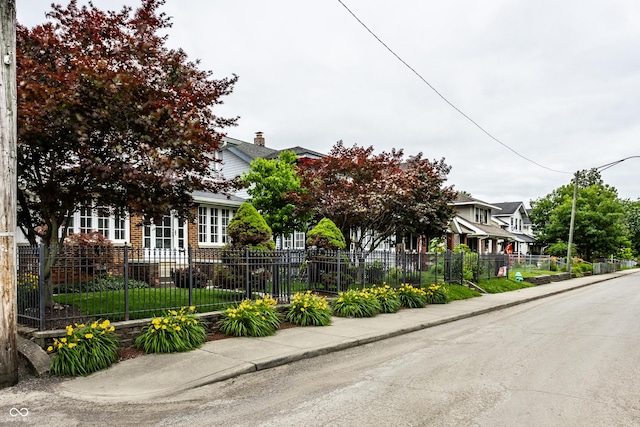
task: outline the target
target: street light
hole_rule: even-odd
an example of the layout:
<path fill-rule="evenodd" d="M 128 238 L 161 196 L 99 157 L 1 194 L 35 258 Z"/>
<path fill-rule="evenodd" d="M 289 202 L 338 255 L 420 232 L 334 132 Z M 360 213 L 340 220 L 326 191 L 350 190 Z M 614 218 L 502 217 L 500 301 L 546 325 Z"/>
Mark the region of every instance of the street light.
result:
<path fill-rule="evenodd" d="M 574 178 L 574 190 L 573 194 L 571 215 L 570 222 L 570 226 L 568 242 L 567 257 L 567 272 L 571 273 L 571 266 L 572 260 L 571 251 L 573 239 L 575 218 L 577 195 L 578 187 L 578 183 L 580 171 L 576 171 Z M 640 158 L 637 154 L 636 156 L 631 156 L 594 168 L 591 170 L 601 171 L 605 170 L 618 164 L 626 160 L 633 158 Z"/>

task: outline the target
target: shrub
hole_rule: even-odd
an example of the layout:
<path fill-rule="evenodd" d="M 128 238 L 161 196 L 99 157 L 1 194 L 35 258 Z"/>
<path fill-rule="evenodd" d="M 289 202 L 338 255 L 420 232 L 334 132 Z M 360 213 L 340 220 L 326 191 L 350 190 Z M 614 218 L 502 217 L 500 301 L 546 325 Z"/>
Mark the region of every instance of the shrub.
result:
<path fill-rule="evenodd" d="M 310 291 L 294 294 L 291 305 L 286 311 L 285 320 L 300 326 L 326 326 L 331 324 L 331 311 L 329 306 L 325 297 L 314 294 Z"/>
<path fill-rule="evenodd" d="M 275 249 L 275 244 L 272 239 L 272 231 L 262 216 L 250 202 L 244 202 L 240 207 L 229 223 L 227 229 L 227 233 L 231 241 L 227 248 L 232 249 L 241 249 L 248 248 L 252 250 L 264 250 L 266 251 Z"/>
<path fill-rule="evenodd" d="M 222 313 L 220 321 L 218 323 L 219 330 L 226 335 L 233 336 L 243 336 L 260 337 L 272 335 L 276 332 L 280 325 L 282 319 L 275 307 L 277 302 L 267 294 L 263 299 L 259 299 L 255 301 L 245 300 L 235 307 L 228 308 Z"/>
<path fill-rule="evenodd" d="M 425 290 L 426 294 L 426 298 L 427 304 L 445 304 L 449 302 L 447 291 L 443 286 L 437 284 L 433 284 L 428 286 Z"/>
<path fill-rule="evenodd" d="M 64 241 L 65 245 L 63 249 L 68 252 L 66 256 L 72 255 L 74 261 L 80 266 L 87 266 L 91 269 L 97 264 L 105 264 L 110 262 L 112 255 L 113 244 L 103 234 L 97 231 L 84 232 L 71 234 L 66 237 Z"/>
<path fill-rule="evenodd" d="M 365 289 L 363 290 L 351 290 L 339 293 L 337 298 L 332 305 L 333 311 L 336 316 L 343 317 L 354 317 L 358 318 L 373 317 L 382 311 L 382 308 L 380 303 L 374 294 Z"/>
<path fill-rule="evenodd" d="M 343 234 L 333 221 L 327 218 L 322 218 L 314 228 L 307 233 L 306 242 L 307 246 L 314 246 L 320 249 L 337 250 L 341 250 L 346 248 L 346 241 Z"/>
<path fill-rule="evenodd" d="M 400 300 L 394 288 L 392 288 L 388 285 L 385 285 L 381 287 L 375 286 L 369 288 L 369 292 L 373 294 L 378 300 L 381 306 L 381 312 L 386 313 L 394 313 L 398 311 L 401 306 Z"/>
<path fill-rule="evenodd" d="M 181 288 L 189 288 L 189 278 L 190 276 L 188 267 L 184 268 L 172 269 L 170 274 L 173 281 L 176 287 Z M 208 283 L 208 278 L 206 274 L 197 268 L 191 268 L 192 286 L 194 288 L 205 288 Z"/>
<path fill-rule="evenodd" d="M 179 311 L 173 310 L 168 310 L 163 316 L 153 318 L 149 324 L 142 328 L 142 334 L 137 337 L 134 344 L 137 348 L 141 349 L 147 353 L 166 353 L 190 351 L 199 347 L 206 341 L 206 328 L 202 323 L 195 315 L 195 307 L 192 306 L 188 308 L 182 307 Z"/>
<path fill-rule="evenodd" d="M 87 282 L 82 282 L 67 284 L 57 284 L 53 286 L 54 293 L 73 293 L 92 292 L 111 291 L 124 290 L 125 288 L 124 276 L 116 276 L 109 273 L 107 273 Z M 150 287 L 148 283 L 140 280 L 130 279 L 128 281 L 128 289 L 137 289 L 148 288 Z"/>
<path fill-rule="evenodd" d="M 106 368 L 118 360 L 118 338 L 114 332 L 115 328 L 111 325 L 109 319 L 102 322 L 96 321 L 89 325 L 81 324 L 70 325 L 66 327 L 67 335 L 61 339 L 54 338 L 53 345 L 48 347 L 48 352 L 55 352 L 52 362 L 50 372 L 55 375 L 64 376 L 88 375 L 99 370 Z"/>
<path fill-rule="evenodd" d="M 409 284 L 402 284 L 401 287 L 396 289 L 398 296 L 403 307 L 412 308 L 422 308 L 427 304 L 427 300 L 426 293 L 423 289 L 417 288 Z"/>

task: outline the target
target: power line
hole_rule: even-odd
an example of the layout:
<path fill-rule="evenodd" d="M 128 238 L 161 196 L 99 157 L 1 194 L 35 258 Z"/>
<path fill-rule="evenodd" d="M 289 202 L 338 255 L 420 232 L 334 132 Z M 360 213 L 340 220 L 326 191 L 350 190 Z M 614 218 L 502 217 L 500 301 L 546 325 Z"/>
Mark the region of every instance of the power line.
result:
<path fill-rule="evenodd" d="M 565 174 L 571 174 L 571 173 L 550 168 L 539 163 L 521 154 L 514 149 L 494 136 L 456 106 L 443 95 L 420 74 L 397 54 L 385 43 L 361 20 L 342 1 L 338 0 L 338 1 L 369 33 L 395 57 L 418 77 L 423 82 L 444 101 L 451 107 L 493 140 L 523 159 L 544 169 L 555 172 Z"/>

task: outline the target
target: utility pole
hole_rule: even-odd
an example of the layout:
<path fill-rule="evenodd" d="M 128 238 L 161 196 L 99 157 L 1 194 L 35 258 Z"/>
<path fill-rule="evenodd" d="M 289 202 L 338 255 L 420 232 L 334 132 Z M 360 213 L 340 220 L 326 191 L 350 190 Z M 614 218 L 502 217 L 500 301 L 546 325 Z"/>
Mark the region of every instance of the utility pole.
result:
<path fill-rule="evenodd" d="M 0 181 L 3 189 L 0 193 L 0 389 L 15 385 L 18 381 L 17 322 L 17 301 L 16 288 L 17 284 L 16 247 L 15 235 L 17 220 L 16 195 L 17 191 L 17 97 L 16 74 L 16 0 L 0 0 Z"/>
<path fill-rule="evenodd" d="M 567 249 L 567 271 L 571 276 L 572 260 L 572 246 L 573 240 L 574 228 L 576 209 L 578 186 L 579 176 L 579 171 L 577 171 L 574 176 L 574 188 L 572 202 L 572 207 L 570 221 L 570 228 Z"/>

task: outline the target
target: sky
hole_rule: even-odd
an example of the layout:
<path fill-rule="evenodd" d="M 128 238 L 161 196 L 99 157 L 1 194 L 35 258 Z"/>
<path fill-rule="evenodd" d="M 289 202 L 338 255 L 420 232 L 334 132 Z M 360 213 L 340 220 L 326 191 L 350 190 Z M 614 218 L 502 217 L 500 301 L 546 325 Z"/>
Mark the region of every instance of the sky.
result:
<path fill-rule="evenodd" d="M 258 131 L 263 132 L 268 148 L 281 149 L 300 146 L 327 154 L 339 139 L 347 146 L 373 146 L 376 153 L 401 148 L 406 156 L 421 154 L 434 161 L 443 158 L 451 168 L 446 184 L 487 202 L 521 201 L 527 204 L 570 182 L 575 171 L 599 166 L 640 153 L 640 2 L 633 0 L 482 0 L 437 1 L 433 0 L 305 0 L 167 0 L 161 10 L 172 18 L 173 26 L 168 33 L 167 47 L 180 48 L 217 78 L 240 76 L 232 94 L 215 111 L 222 117 L 239 117 L 238 126 L 224 130 L 229 137 L 251 142 Z M 632 158 L 601 172 L 604 182 L 616 188 L 621 198 L 640 199 L 640 158 Z M 17 22 L 30 27 L 43 23 L 51 1 L 17 0 Z M 139 6 L 140 0 L 93 0 L 98 9 L 120 10 L 123 5 Z M 371 32 L 356 20 L 350 10 Z"/>

